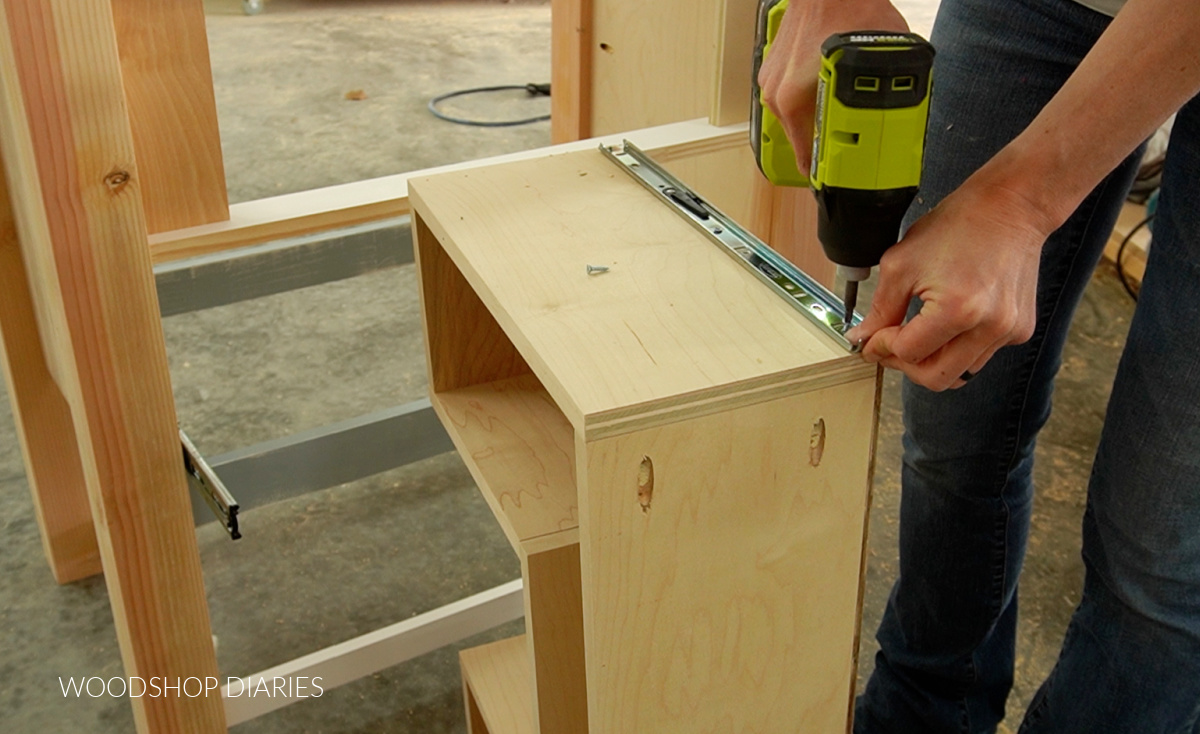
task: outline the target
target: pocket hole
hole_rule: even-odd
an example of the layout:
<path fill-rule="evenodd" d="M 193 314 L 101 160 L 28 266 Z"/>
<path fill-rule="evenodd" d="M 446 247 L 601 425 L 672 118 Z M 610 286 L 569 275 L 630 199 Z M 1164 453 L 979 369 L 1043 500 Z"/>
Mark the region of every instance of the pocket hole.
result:
<path fill-rule="evenodd" d="M 812 433 L 810 437 L 810 446 L 809 453 L 810 465 L 814 467 L 818 467 L 822 460 L 825 447 L 826 437 L 826 428 L 823 418 L 818 418 L 813 424 Z"/>
<path fill-rule="evenodd" d="M 644 513 L 649 511 L 653 497 L 654 487 L 654 472 L 653 463 L 650 457 L 643 456 L 638 472 L 637 485 L 637 495 L 638 501 Z"/>

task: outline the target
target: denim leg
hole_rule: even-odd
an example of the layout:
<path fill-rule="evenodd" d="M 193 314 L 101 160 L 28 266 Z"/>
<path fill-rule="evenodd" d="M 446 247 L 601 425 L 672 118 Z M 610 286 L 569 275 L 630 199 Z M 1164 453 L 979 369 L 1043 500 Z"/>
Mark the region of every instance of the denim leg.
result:
<path fill-rule="evenodd" d="M 1033 448 L 1037 433 L 1049 415 L 1053 382 L 1072 315 L 1100 255 L 1137 167 L 1133 156 L 1104 181 L 1045 245 L 1039 275 L 1035 334 L 1027 344 L 1002 349 L 971 383 L 956 391 L 934 393 L 906 382 L 904 389 L 905 426 L 900 538 L 900 570 L 877 635 L 881 647 L 873 674 L 855 709 L 857 734 L 992 732 L 1004 715 L 1004 704 L 1012 684 L 1017 607 L 1016 584 L 1024 553 L 1031 509 Z M 1108 19 L 1067 0 L 944 0 L 932 38 L 938 52 L 921 193 L 909 216 L 911 220 L 925 213 L 1024 128 L 1064 82 L 1107 25 Z"/>
<path fill-rule="evenodd" d="M 1194 99 L 1180 111 L 1172 136 L 1145 280 L 1114 386 L 1091 479 L 1083 527 L 1083 555 L 1086 571 L 1084 594 L 1072 620 L 1059 661 L 1030 706 L 1022 733 L 1186 734 L 1200 730 L 1200 358 L 1200 120 L 1200 102 Z"/>

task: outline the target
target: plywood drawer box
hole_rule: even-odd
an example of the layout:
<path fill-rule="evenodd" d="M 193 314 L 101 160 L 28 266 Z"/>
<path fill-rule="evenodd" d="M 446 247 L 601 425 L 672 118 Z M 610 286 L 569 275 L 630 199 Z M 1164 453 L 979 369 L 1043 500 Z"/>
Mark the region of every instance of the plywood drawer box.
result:
<path fill-rule="evenodd" d="M 526 636 L 462 653 L 472 732 L 565 734 L 741 732 L 846 732 L 855 676 L 864 540 L 878 396 L 878 373 L 802 318 L 597 150 L 428 177 L 411 183 L 433 404 L 521 560 L 526 590 Z M 603 275 L 587 275 L 588 264 L 610 267 Z"/>

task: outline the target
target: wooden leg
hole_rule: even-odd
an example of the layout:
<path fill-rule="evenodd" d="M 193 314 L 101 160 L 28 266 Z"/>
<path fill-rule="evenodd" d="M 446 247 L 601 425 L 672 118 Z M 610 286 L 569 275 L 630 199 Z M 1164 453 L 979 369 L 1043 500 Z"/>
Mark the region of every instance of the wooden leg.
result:
<path fill-rule="evenodd" d="M 100 558 L 69 406 L 46 366 L 23 259 L 19 246 L 5 177 L 0 175 L 0 346 L 5 376 L 45 553 L 57 583 L 66 583 L 101 573 Z"/>
<path fill-rule="evenodd" d="M 136 168 L 117 55 L 111 0 L 3 0 L 0 4 L 0 147 L 11 188 L 10 196 L 46 361 L 71 410 L 125 674 L 178 686 L 191 678 L 190 688 L 131 700 L 138 732 L 224 732 L 226 726 L 189 498 L 182 468 L 175 413 Z M 193 696 L 197 679 L 209 690 Z"/>
<path fill-rule="evenodd" d="M 142 188 L 148 232 L 155 233 L 229 220 L 229 208 L 202 0 L 113 0 L 112 4 L 125 89 Z"/>
<path fill-rule="evenodd" d="M 562 143 L 592 137 L 592 0 L 552 0 L 552 98 L 551 138 L 553 143 Z"/>

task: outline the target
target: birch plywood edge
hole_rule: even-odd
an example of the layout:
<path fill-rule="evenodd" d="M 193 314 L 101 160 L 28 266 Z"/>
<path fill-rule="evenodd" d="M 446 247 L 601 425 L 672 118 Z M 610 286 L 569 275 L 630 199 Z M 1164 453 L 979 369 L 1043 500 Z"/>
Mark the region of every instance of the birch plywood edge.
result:
<path fill-rule="evenodd" d="M 598 430 L 612 433 L 676 419 L 675 409 L 695 410 L 698 404 L 763 399 L 765 390 L 802 391 L 816 387 L 805 380 L 853 380 L 874 372 L 824 334 L 596 150 L 591 150 L 413 180 L 410 189 L 415 211 L 529 365 L 576 431 L 584 440 L 595 438 Z M 602 276 L 588 276 L 587 264 L 610 267 Z"/>

